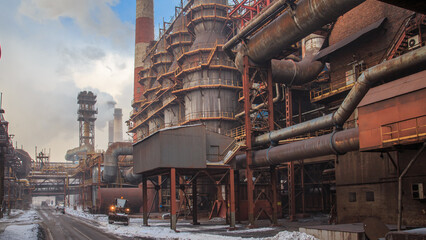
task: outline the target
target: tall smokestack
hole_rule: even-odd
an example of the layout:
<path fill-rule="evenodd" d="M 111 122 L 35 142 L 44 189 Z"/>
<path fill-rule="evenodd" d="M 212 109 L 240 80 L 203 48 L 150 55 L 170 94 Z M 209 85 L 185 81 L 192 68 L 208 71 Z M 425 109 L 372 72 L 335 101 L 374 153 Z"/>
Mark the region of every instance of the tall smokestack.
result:
<path fill-rule="evenodd" d="M 123 140 L 123 135 L 122 116 L 123 116 L 121 108 L 115 108 L 114 111 L 114 122 L 113 124 L 114 128 L 114 132 L 113 136 L 114 142 L 122 142 Z"/>
<path fill-rule="evenodd" d="M 114 142 L 114 120 L 109 120 L 108 123 L 108 144 L 110 144 Z"/>
<path fill-rule="evenodd" d="M 142 85 L 138 83 L 139 78 L 138 73 L 143 67 L 142 61 L 146 54 L 147 48 L 150 42 L 154 40 L 154 12 L 153 7 L 154 5 L 153 0 L 136 0 L 136 20 L 135 43 L 135 57 L 134 80 L 134 102 L 140 100 L 140 97 L 144 90 Z"/>

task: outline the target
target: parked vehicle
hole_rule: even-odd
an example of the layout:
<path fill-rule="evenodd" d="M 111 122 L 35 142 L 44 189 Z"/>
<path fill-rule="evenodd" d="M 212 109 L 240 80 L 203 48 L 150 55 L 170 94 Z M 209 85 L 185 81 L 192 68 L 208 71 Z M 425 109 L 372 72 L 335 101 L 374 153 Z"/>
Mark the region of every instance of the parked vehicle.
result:
<path fill-rule="evenodd" d="M 129 219 L 130 209 L 128 206 L 128 201 L 122 197 L 120 198 L 115 198 L 114 203 L 110 206 L 108 216 L 108 222 L 109 224 L 113 224 L 115 222 L 124 222 L 124 225 L 129 225 Z"/>
<path fill-rule="evenodd" d="M 59 202 L 56 206 L 56 210 L 57 212 L 59 211 L 64 214 L 65 214 L 65 206 L 63 202 Z"/>

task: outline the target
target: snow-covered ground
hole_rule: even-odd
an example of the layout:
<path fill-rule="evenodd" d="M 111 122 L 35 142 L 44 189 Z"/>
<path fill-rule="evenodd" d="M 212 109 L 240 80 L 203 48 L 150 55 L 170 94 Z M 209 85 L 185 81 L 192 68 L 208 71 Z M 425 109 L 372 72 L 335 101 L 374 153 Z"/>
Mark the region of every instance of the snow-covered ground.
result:
<path fill-rule="evenodd" d="M 37 239 L 39 232 L 39 226 L 37 223 L 40 219 L 36 211 L 32 210 L 25 211 L 21 210 L 12 210 L 10 216 L 6 216 L 0 220 L 0 222 L 5 229 L 0 235 L 0 239 L 9 240 Z"/>
<path fill-rule="evenodd" d="M 316 240 L 316 237 L 299 232 L 294 232 L 282 231 L 272 237 L 256 238 L 244 238 L 237 236 L 228 236 L 220 235 L 220 231 L 224 231 L 227 227 L 222 224 L 216 224 L 202 225 L 194 227 L 189 223 L 179 223 L 178 228 L 179 232 L 177 233 L 169 228 L 169 222 L 164 220 L 149 220 L 150 227 L 144 226 L 143 227 L 141 218 L 131 218 L 129 227 L 119 223 L 115 224 L 108 224 L 107 217 L 106 215 L 96 214 L 94 215 L 90 214 L 70 208 L 66 208 L 66 213 L 73 216 L 84 219 L 96 222 L 99 226 L 101 228 L 110 233 L 128 237 L 143 237 L 161 239 L 175 239 L 214 240 L 220 239 L 229 240 L 250 239 L 255 240 L 259 239 L 268 240 Z M 274 230 L 275 229 L 270 227 L 262 228 L 246 229 L 241 227 L 241 228 L 232 232 L 236 235 L 253 233 L 257 236 L 263 232 Z M 210 231 L 216 234 L 205 233 Z M 212 222 L 217 222 L 217 220 L 213 220 Z"/>

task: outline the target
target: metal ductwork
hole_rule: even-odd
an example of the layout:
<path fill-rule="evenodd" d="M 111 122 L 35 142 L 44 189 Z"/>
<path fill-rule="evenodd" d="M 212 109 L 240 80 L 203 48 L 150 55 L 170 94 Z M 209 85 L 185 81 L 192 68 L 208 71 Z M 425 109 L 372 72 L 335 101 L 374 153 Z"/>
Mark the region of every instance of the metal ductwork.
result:
<path fill-rule="evenodd" d="M 243 48 L 242 46 L 237 54 L 235 62 L 238 68 L 242 70 L 244 55 L 247 55 L 252 62 L 256 64 L 262 64 L 275 57 L 284 49 L 322 27 L 363 2 L 365 0 L 302 0 L 293 11 L 287 11 L 273 21 L 253 36 Z"/>
<path fill-rule="evenodd" d="M 241 29 L 239 33 L 234 36 L 223 46 L 224 51 L 226 52 L 231 59 L 234 59 L 235 57 L 231 50 L 241 39 L 243 39 L 249 34 L 255 31 L 260 27 L 266 22 L 270 20 L 272 16 L 279 12 L 288 5 L 288 1 L 286 0 L 276 0 L 265 10 L 258 15 L 252 20 L 248 23 L 248 25 Z"/>
<path fill-rule="evenodd" d="M 71 149 L 66 152 L 65 159 L 68 161 L 73 161 L 80 160 L 75 158 L 77 155 L 77 157 L 81 154 L 87 154 L 87 152 L 89 152 L 93 150 L 91 146 L 89 145 L 85 145 Z"/>
<path fill-rule="evenodd" d="M 336 132 L 318 137 L 292 143 L 258 151 L 253 152 L 252 164 L 255 166 L 263 166 L 276 165 L 287 162 L 297 160 L 333 154 L 342 154 L 359 149 L 359 132 L 357 127 L 352 129 Z M 246 154 L 236 156 L 237 166 L 245 168 L 246 158 Z"/>
<path fill-rule="evenodd" d="M 133 150 L 132 143 L 128 142 L 118 142 L 111 144 L 108 148 L 105 154 L 104 165 L 103 177 L 103 181 L 108 182 L 106 183 L 111 183 L 116 181 L 118 169 L 118 157 L 124 155 L 133 155 Z"/>
<path fill-rule="evenodd" d="M 123 175 L 125 182 L 127 182 L 131 184 L 135 184 L 136 185 L 142 182 L 142 174 L 135 174 L 133 171 L 134 168 L 132 167 L 123 171 Z"/>
<path fill-rule="evenodd" d="M 426 69 L 426 47 L 421 48 L 405 54 L 397 58 L 392 59 L 365 70 L 357 80 L 357 81 L 340 106 L 334 113 L 285 128 L 267 133 L 256 137 L 253 144 L 258 145 L 266 144 L 272 141 L 278 141 L 284 139 L 293 137 L 307 133 L 334 126 L 341 127 L 354 111 L 359 103 L 367 93 L 373 84 L 381 80 L 391 81 L 402 77 L 407 76 Z"/>
<path fill-rule="evenodd" d="M 324 43 L 325 37 L 315 34 L 311 34 L 303 40 L 303 58 L 300 62 L 296 62 L 292 60 L 272 60 L 271 65 L 273 80 L 274 82 L 283 83 L 290 86 L 295 85 L 301 85 L 306 83 L 315 79 L 318 75 L 324 68 L 324 63 L 320 61 L 312 61 L 314 57 L 319 51 Z"/>

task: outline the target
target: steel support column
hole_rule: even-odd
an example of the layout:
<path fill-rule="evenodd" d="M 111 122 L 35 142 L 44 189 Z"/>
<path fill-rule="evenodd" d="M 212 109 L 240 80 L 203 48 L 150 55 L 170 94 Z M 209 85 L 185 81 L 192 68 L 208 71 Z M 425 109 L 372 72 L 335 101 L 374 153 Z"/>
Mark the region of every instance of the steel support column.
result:
<path fill-rule="evenodd" d="M 272 76 L 272 71 L 271 64 L 269 64 L 267 72 L 268 77 L 267 75 L 268 105 L 268 117 L 269 131 L 273 131 L 274 129 L 274 115 L 273 90 L 272 85 L 273 87 Z M 276 166 L 271 166 L 271 181 L 272 189 L 271 187 L 272 195 L 272 223 L 273 225 L 277 225 L 278 208 L 277 207 L 277 171 L 275 167 Z"/>
<path fill-rule="evenodd" d="M 286 119 L 286 127 L 288 127 L 292 125 L 292 95 L 291 91 L 289 87 L 286 87 L 285 90 L 285 101 Z"/>
<path fill-rule="evenodd" d="M 160 174 L 158 177 L 158 184 L 160 188 L 158 191 L 158 207 L 159 205 L 158 209 L 160 213 L 162 212 L 162 208 L 160 207 L 162 204 L 162 177 Z"/>
<path fill-rule="evenodd" d="M 198 225 L 200 224 L 198 221 L 198 209 L 197 194 L 198 196 L 197 187 L 197 180 L 195 177 L 194 180 L 192 182 L 192 209 L 193 225 Z"/>
<path fill-rule="evenodd" d="M 249 224 L 250 226 L 254 226 L 254 201 L 253 197 L 254 185 L 253 180 L 252 159 L 252 127 L 250 115 L 251 104 L 250 97 L 250 91 L 251 85 L 249 73 L 249 61 L 247 56 L 244 56 L 244 70 L 242 78 L 243 82 L 244 107 L 245 115 L 246 142 L 246 171 L 247 185 L 248 211 L 247 209 Z"/>
<path fill-rule="evenodd" d="M 235 229 L 235 219 L 236 221 L 235 214 L 235 183 L 234 170 L 232 169 L 230 169 L 229 174 L 230 196 L 230 227 L 231 229 Z"/>
<path fill-rule="evenodd" d="M 290 221 L 294 221 L 295 219 L 296 210 L 295 209 L 295 196 L 294 171 L 294 161 L 290 161 L 287 166 L 288 166 L 288 199 L 289 211 L 289 215 Z"/>
<path fill-rule="evenodd" d="M 273 104 L 274 106 L 273 97 L 273 90 L 272 71 L 271 64 L 268 65 L 267 74 L 267 89 L 268 99 L 268 117 L 269 131 L 273 131 L 274 129 L 274 109 Z"/>
<path fill-rule="evenodd" d="M 170 217 L 171 225 L 171 229 L 175 231 L 176 231 L 177 215 L 176 216 L 177 211 L 176 194 L 176 170 L 175 168 L 171 168 L 170 173 L 170 213 L 171 219 Z"/>
<path fill-rule="evenodd" d="M 147 185 L 147 178 L 145 177 L 143 177 L 142 183 L 143 205 L 143 225 L 148 226 L 148 202 Z"/>
<path fill-rule="evenodd" d="M 271 166 L 270 169 L 271 178 L 272 196 L 272 223 L 273 225 L 277 225 L 278 223 L 277 218 L 278 220 L 278 216 L 277 197 L 277 170 L 276 166 Z"/>

